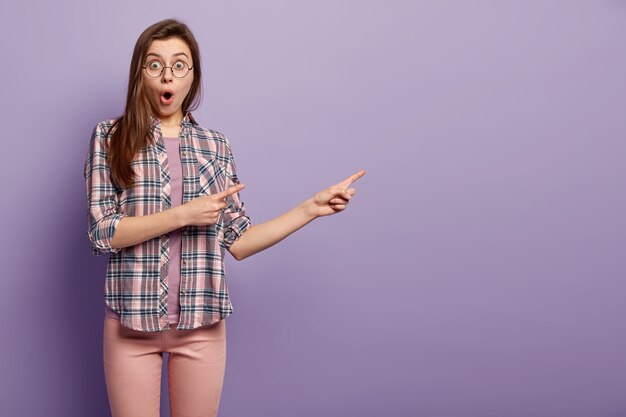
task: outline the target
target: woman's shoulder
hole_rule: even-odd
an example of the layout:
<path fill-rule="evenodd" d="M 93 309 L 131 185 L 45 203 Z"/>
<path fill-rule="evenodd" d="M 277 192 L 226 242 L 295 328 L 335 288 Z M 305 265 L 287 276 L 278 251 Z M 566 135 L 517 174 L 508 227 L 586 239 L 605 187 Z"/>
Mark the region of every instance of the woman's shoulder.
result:
<path fill-rule="evenodd" d="M 109 127 L 113 125 L 118 119 L 119 118 L 108 118 L 97 123 L 97 126 Z"/>
<path fill-rule="evenodd" d="M 193 132 L 201 138 L 204 139 L 216 140 L 226 142 L 228 141 L 225 135 L 220 131 L 210 128 L 205 127 L 199 124 L 193 124 L 192 126 L 195 132 Z"/>
<path fill-rule="evenodd" d="M 110 129 L 115 123 L 118 119 L 118 117 L 114 117 L 106 119 L 100 121 L 96 123 L 95 128 L 104 129 Z"/>
<path fill-rule="evenodd" d="M 108 136 L 111 130 L 118 118 L 110 118 L 101 121 L 96 124 L 93 130 L 92 138 L 96 136 L 104 138 Z"/>
<path fill-rule="evenodd" d="M 98 122 L 94 127 L 90 138 L 89 145 L 90 153 L 92 154 L 97 152 L 106 153 L 106 143 L 110 140 L 110 136 L 111 130 L 114 125 L 116 118 L 111 118 Z"/>
<path fill-rule="evenodd" d="M 230 144 L 228 138 L 220 131 L 197 124 L 192 124 L 192 134 L 195 138 L 201 142 L 208 142 L 219 149 L 221 148 L 225 151 L 230 151 Z"/>

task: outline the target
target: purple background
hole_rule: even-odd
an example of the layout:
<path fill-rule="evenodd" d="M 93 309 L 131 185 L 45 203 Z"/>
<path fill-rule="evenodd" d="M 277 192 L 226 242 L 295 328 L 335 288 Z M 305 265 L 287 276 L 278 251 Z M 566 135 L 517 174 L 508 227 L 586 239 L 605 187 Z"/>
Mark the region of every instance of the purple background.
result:
<path fill-rule="evenodd" d="M 109 415 L 101 359 L 105 258 L 91 257 L 86 236 L 86 209 L 82 168 L 91 131 L 97 121 L 120 114 L 124 102 L 128 68 L 134 42 L 143 29 L 161 18 L 178 17 L 191 25 L 203 52 L 205 96 L 196 116 L 203 125 L 222 131 L 231 141 L 245 190 L 242 196 L 255 223 L 263 222 L 363 167 L 369 173 L 356 184 L 358 193 L 346 213 L 317 221 L 274 248 L 242 262 L 228 261 L 235 314 L 228 319 L 228 361 L 220 417 L 406 416 L 451 417 L 626 416 L 625 248 L 626 118 L 626 4 L 622 1 L 364 1 L 143 1 L 78 2 L 41 0 L 6 4 L 0 18 L 2 41 L 2 175 L 5 192 L 1 209 L 3 247 L 1 414 L 14 417 L 103 417 Z"/>

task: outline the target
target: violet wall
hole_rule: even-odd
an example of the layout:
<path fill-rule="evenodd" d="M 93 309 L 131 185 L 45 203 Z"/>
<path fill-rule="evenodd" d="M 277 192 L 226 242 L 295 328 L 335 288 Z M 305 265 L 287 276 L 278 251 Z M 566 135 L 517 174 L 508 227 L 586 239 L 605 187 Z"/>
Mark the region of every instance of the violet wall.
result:
<path fill-rule="evenodd" d="M 242 195 L 255 224 L 267 220 L 363 167 L 368 174 L 356 184 L 358 193 L 346 213 L 319 220 L 270 250 L 242 262 L 228 261 L 235 314 L 228 319 L 228 361 L 220 417 L 552 417 L 614 417 L 626 415 L 625 247 L 626 123 L 626 2 L 614 0 L 444 1 L 190 1 L 7 2 L 0 17 L 2 48 L 2 174 L 4 195 L 1 207 L 3 284 L 0 303 L 5 325 L 1 345 L 1 414 L 13 417 L 109 417 L 101 359 L 105 259 L 91 256 L 86 236 L 85 195 L 82 167 L 94 123 L 122 112 L 131 50 L 141 30 L 158 20 L 176 16 L 189 24 L 202 47 L 205 93 L 202 107 L 194 113 L 202 124 L 229 136 L 245 188 Z"/>

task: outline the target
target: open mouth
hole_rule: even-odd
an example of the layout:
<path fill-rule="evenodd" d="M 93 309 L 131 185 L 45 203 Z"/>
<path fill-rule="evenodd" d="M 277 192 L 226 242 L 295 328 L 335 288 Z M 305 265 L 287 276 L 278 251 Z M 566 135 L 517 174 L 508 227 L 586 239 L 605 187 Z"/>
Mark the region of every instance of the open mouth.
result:
<path fill-rule="evenodd" d="M 173 94 L 170 92 L 166 92 L 168 91 L 164 92 L 163 92 L 160 97 L 160 100 L 162 104 L 167 105 L 171 104 L 173 100 Z"/>

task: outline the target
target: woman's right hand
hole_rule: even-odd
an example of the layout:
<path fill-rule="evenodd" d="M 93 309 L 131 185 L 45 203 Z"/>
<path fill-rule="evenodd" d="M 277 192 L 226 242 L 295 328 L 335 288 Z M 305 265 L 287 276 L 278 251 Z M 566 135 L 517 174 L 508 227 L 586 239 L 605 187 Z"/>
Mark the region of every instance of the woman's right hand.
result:
<path fill-rule="evenodd" d="M 218 220 L 222 210 L 228 206 L 225 200 L 227 197 L 240 191 L 245 187 L 243 184 L 238 184 L 222 192 L 211 195 L 205 195 L 195 198 L 179 207 L 184 210 L 184 221 L 185 225 L 198 226 L 205 226 L 215 224 Z"/>

